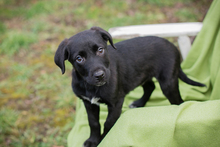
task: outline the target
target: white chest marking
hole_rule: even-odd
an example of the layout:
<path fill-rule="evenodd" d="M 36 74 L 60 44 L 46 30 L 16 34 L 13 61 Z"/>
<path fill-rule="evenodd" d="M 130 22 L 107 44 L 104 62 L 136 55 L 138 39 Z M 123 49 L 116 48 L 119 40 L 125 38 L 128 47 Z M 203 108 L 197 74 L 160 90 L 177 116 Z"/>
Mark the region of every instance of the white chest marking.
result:
<path fill-rule="evenodd" d="M 94 104 L 98 106 L 99 106 L 100 103 L 98 102 L 101 98 L 94 97 L 91 99 L 87 97 L 83 96 L 81 96 L 83 99 L 88 101 L 92 103 L 90 104 Z"/>

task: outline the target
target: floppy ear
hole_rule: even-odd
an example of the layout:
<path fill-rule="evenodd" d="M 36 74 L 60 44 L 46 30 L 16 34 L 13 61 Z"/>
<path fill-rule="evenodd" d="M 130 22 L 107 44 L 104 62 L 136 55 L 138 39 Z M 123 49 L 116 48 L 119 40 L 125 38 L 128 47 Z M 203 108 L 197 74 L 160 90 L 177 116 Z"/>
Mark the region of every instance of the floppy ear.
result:
<path fill-rule="evenodd" d="M 62 72 L 63 75 L 65 72 L 65 65 L 64 61 L 68 58 L 68 54 L 69 54 L 67 50 L 67 47 L 68 39 L 64 39 L 60 44 L 55 54 L 54 58 L 54 62 L 55 62 L 57 66 L 59 66 Z"/>
<path fill-rule="evenodd" d="M 106 31 L 99 27 L 92 27 L 91 30 L 95 30 L 99 32 L 105 41 L 109 41 L 111 45 L 115 50 L 116 48 L 113 43 L 111 35 Z"/>

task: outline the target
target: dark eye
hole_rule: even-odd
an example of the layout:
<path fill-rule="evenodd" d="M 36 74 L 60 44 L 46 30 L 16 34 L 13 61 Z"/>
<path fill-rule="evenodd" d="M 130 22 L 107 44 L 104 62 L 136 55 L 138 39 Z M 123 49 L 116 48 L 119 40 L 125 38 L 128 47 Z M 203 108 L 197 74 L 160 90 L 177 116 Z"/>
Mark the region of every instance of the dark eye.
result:
<path fill-rule="evenodd" d="M 85 60 L 84 58 L 79 55 L 76 57 L 76 62 L 81 63 Z"/>
<path fill-rule="evenodd" d="M 103 55 L 104 53 L 104 49 L 101 47 L 99 47 L 97 51 L 97 55 Z"/>

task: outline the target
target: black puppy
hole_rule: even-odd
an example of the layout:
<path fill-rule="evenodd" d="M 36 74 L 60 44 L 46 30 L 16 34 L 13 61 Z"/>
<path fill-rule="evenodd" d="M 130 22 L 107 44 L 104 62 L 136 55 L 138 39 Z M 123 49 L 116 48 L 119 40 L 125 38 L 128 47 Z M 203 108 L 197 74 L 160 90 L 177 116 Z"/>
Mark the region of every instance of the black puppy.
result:
<path fill-rule="evenodd" d="M 88 118 L 90 127 L 90 137 L 84 142 L 84 147 L 96 147 L 118 119 L 120 115 L 125 95 L 138 86 L 141 85 L 144 90 L 144 95 L 138 100 L 132 103 L 129 107 L 143 107 L 149 99 L 155 87 L 154 83 L 152 80 L 153 76 L 157 79 L 164 94 L 167 97 L 171 104 L 180 104 L 184 101 L 181 98 L 178 86 L 178 78 L 191 85 L 198 86 L 205 86 L 205 85 L 194 81 L 188 78 L 183 72 L 180 66 L 180 55 L 176 47 L 168 41 L 162 38 L 150 36 L 151 37 L 140 37 L 120 42 L 114 45 L 112 39 L 112 38 L 108 32 L 98 27 L 92 27 L 91 29 L 79 33 L 68 39 L 64 39 L 59 46 L 55 55 L 55 63 L 61 68 L 63 75 L 65 71 L 65 66 L 64 61 L 67 60 L 73 65 L 72 78 L 72 87 L 75 94 L 83 101 L 88 114 Z M 99 103 L 105 103 L 108 107 L 108 114 L 107 119 L 104 125 L 104 133 L 101 135 L 99 120 Z M 111 45 L 107 46 L 107 41 L 109 41 Z"/>

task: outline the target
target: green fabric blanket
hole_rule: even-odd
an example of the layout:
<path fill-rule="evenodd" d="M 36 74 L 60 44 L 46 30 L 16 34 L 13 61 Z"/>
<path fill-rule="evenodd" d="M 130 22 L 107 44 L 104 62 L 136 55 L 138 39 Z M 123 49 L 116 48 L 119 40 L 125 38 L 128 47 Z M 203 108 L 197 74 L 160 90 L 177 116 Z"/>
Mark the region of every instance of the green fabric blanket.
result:
<path fill-rule="evenodd" d="M 127 106 L 133 101 L 141 97 L 143 93 L 141 88 L 139 87 L 126 96 L 123 108 L 123 112 L 121 116 L 114 126 L 100 144 L 99 147 L 126 147 L 165 146 L 170 147 L 175 146 L 192 147 L 211 146 L 215 147 L 220 146 L 220 66 L 220 9 L 220 0 L 214 0 L 203 23 L 203 28 L 196 38 L 189 54 L 186 59 L 182 64 L 182 67 L 184 71 L 190 78 L 203 83 L 207 85 L 207 87 L 197 87 L 188 85 L 180 80 L 180 90 L 182 97 L 185 102 L 179 106 L 174 105 L 170 105 L 168 101 L 164 96 L 159 88 L 159 84 L 155 81 L 156 88 L 152 95 L 150 100 L 144 108 L 130 109 Z M 68 147 L 81 147 L 90 134 L 86 111 L 82 102 L 79 99 L 77 103 L 75 124 L 68 137 Z M 107 115 L 107 107 L 101 104 L 100 121 L 102 128 Z"/>

